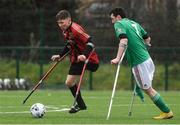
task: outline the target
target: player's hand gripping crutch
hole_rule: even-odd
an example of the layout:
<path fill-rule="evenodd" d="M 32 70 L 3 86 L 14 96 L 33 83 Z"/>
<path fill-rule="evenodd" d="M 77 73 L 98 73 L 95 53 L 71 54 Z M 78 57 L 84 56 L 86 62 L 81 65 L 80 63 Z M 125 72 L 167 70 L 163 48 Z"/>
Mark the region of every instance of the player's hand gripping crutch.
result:
<path fill-rule="evenodd" d="M 107 116 L 107 120 L 108 120 L 111 112 L 112 105 L 115 92 L 117 82 L 119 74 L 120 66 L 125 54 L 126 48 L 123 53 L 119 62 L 118 63 L 116 74 L 114 84 L 111 98 L 108 112 Z"/>
<path fill-rule="evenodd" d="M 82 81 L 85 71 L 87 65 L 91 56 L 95 49 L 94 47 L 93 49 L 90 53 L 88 57 L 85 61 L 82 72 L 80 76 L 80 78 L 76 92 L 75 99 L 74 97 L 74 102 L 72 106 L 73 107 L 75 107 L 77 98 L 79 93 Z"/>
<path fill-rule="evenodd" d="M 52 66 L 40 80 L 33 88 L 32 90 L 26 98 L 24 99 L 23 104 L 25 104 L 28 99 L 38 87 L 42 84 L 43 80 L 45 80 L 53 70 L 57 65 L 60 61 L 61 61 L 68 55 L 70 51 L 67 52 L 67 53 L 62 56 L 59 60 L 55 62 Z"/>

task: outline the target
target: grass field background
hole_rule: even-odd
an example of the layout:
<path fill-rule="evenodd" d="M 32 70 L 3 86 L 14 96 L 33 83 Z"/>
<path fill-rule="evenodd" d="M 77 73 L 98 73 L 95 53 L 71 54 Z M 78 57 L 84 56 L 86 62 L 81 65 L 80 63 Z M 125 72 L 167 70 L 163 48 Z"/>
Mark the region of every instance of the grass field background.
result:
<path fill-rule="evenodd" d="M 104 63 L 106 64 L 101 63 L 97 71 L 93 73 L 92 83 L 93 89 L 98 90 L 111 90 L 116 71 L 117 67 L 109 64 L 110 63 Z M 60 63 L 58 65 L 44 82 L 43 86 L 47 88 L 53 87 L 53 88 L 57 87 L 61 88 L 66 80 L 66 76 L 68 73 L 69 66 L 70 64 L 68 59 L 67 59 L 65 60 L 64 60 Z M 40 68 L 38 63 L 26 62 L 20 61 L 19 77 L 27 79 L 32 85 L 37 83 L 38 80 L 39 82 L 40 76 L 39 78 L 40 72 Z M 14 60 L 1 59 L 0 64 L 1 65 L 0 70 L 0 79 L 9 78 L 13 81 L 17 77 L 16 72 L 16 61 Z M 180 74 L 180 64 L 178 63 L 174 63 L 170 65 L 169 64 L 168 79 L 168 89 L 171 90 L 180 90 L 180 83 L 179 85 L 180 78 L 178 74 Z M 117 89 L 121 89 L 130 90 L 131 88 L 131 70 L 129 66 L 124 64 L 123 63 L 120 70 L 120 74 L 118 78 L 118 82 L 121 85 L 117 84 Z M 164 90 L 166 81 L 164 64 L 160 64 L 155 62 L 156 68 L 156 69 L 153 80 L 153 87 L 154 87 L 159 90 Z M 86 71 L 82 81 L 85 83 L 82 87 L 88 88 L 89 84 L 89 72 Z M 48 63 L 43 65 L 43 72 L 44 74 L 50 69 L 53 64 Z"/>
<path fill-rule="evenodd" d="M 135 97 L 135 101 L 132 113 L 133 113 L 130 118 L 128 115 L 129 104 L 131 100 L 132 92 L 130 91 L 116 91 L 115 96 L 113 103 L 110 119 L 106 120 L 111 94 L 111 91 L 81 91 L 88 107 L 88 110 L 79 112 L 75 114 L 69 114 L 68 111 L 60 111 L 64 109 L 70 108 L 74 100 L 70 94 L 69 90 L 37 90 L 23 106 L 22 102 L 29 92 L 30 91 L 0 91 L 0 124 L 176 124 L 180 123 L 180 95 L 178 91 L 164 92 L 160 92 L 164 99 L 172 109 L 175 115 L 174 119 L 166 120 L 153 120 L 152 117 L 159 114 L 159 110 L 158 110 L 147 96 L 145 96 L 145 101 L 143 104 L 137 96 Z M 29 111 L 31 105 L 38 102 L 42 103 L 47 107 L 47 111 L 44 117 L 39 119 L 32 117 Z"/>

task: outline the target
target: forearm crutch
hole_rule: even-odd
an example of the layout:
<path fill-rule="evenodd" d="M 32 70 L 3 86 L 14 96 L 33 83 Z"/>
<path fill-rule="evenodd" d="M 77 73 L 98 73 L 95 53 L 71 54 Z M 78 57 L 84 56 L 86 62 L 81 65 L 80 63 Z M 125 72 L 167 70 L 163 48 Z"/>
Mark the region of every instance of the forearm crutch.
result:
<path fill-rule="evenodd" d="M 26 98 L 24 99 L 23 104 L 25 104 L 28 99 L 38 87 L 42 84 L 43 80 L 45 80 L 53 70 L 58 64 L 60 61 L 61 61 L 68 55 L 70 51 L 67 52 L 67 53 L 62 56 L 59 60 L 55 62 L 52 66 L 45 74 L 40 80 L 33 88 L 32 90 Z"/>
<path fill-rule="evenodd" d="M 131 102 L 129 106 L 129 109 L 128 116 L 131 116 L 132 114 L 132 108 L 133 106 L 136 93 L 136 84 L 134 84 L 134 89 L 132 95 Z"/>
<path fill-rule="evenodd" d="M 109 108 L 107 116 L 107 120 L 108 120 L 111 112 L 112 105 L 115 92 L 116 87 L 119 74 L 120 66 L 125 54 L 125 49 L 118 64 L 116 74 L 113 88 L 112 92 L 112 96 L 111 96 Z"/>
<path fill-rule="evenodd" d="M 72 106 L 73 107 L 75 107 L 77 98 L 80 90 L 82 81 L 85 71 L 87 65 L 91 56 L 95 49 L 94 47 L 93 49 L 86 60 L 84 64 L 82 72 L 80 76 L 80 78 L 76 92 L 75 99 L 74 97 L 74 102 Z"/>

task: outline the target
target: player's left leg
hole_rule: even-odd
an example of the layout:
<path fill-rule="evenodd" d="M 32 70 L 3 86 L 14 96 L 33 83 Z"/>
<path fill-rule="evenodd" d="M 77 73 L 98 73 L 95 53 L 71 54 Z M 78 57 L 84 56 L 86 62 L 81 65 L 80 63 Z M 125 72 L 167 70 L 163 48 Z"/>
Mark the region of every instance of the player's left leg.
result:
<path fill-rule="evenodd" d="M 85 62 L 80 62 L 76 63 L 72 63 L 70 67 L 69 74 L 67 78 L 66 83 L 71 91 L 71 92 L 75 98 L 76 95 L 77 87 L 77 85 L 75 83 L 77 79 L 81 75 L 83 69 L 84 63 Z M 87 109 L 86 104 L 85 104 L 83 99 L 82 98 L 80 90 L 79 91 L 76 101 L 77 101 L 77 105 L 71 108 L 69 112 L 70 113 L 75 113 L 79 111 L 80 110 L 85 110 Z M 93 72 L 97 70 L 99 65 L 98 64 L 88 63 L 86 69 L 91 71 Z"/>
<path fill-rule="evenodd" d="M 152 87 L 152 81 L 155 68 L 153 63 L 151 59 L 149 59 L 144 62 L 134 67 L 133 68 L 133 73 L 136 80 L 139 85 L 152 100 L 157 107 L 162 111 L 161 115 L 157 117 L 153 117 L 156 119 L 166 119 L 171 118 L 173 117 L 173 113 L 172 112 L 163 100 L 159 93 L 155 91 Z"/>
<path fill-rule="evenodd" d="M 79 78 L 82 72 L 82 71 L 84 64 L 83 62 L 80 62 L 76 63 L 72 63 L 69 70 L 69 75 L 67 77 L 66 83 L 69 88 L 71 92 L 74 97 L 76 96 L 77 87 L 76 83 L 78 83 Z M 70 113 L 75 113 L 79 111 L 80 110 L 86 110 L 87 108 L 85 103 L 81 95 L 80 89 L 79 91 L 76 99 L 77 103 L 77 105 L 72 107 L 71 108 L 69 112 Z"/>
<path fill-rule="evenodd" d="M 143 90 L 145 91 L 148 96 L 149 94 L 149 96 L 157 107 L 163 112 L 158 116 L 152 118 L 156 119 L 169 119 L 173 117 L 173 113 L 172 112 L 165 102 L 162 98 L 160 94 L 155 90 L 151 87 L 150 88 Z"/>
<path fill-rule="evenodd" d="M 137 85 L 139 84 L 135 84 L 135 91 L 136 95 L 140 98 L 143 103 L 144 101 L 144 95 L 142 89 Z"/>
<path fill-rule="evenodd" d="M 69 88 L 71 92 L 74 97 L 76 96 L 77 86 L 75 83 L 76 83 L 76 79 L 80 76 L 76 75 L 68 75 L 67 77 L 66 84 Z M 86 110 L 86 108 L 87 108 L 83 99 L 82 98 L 80 90 L 76 100 L 77 101 L 77 105 L 76 106 L 71 108 L 69 112 L 70 113 L 75 113 L 79 111 L 80 110 Z"/>

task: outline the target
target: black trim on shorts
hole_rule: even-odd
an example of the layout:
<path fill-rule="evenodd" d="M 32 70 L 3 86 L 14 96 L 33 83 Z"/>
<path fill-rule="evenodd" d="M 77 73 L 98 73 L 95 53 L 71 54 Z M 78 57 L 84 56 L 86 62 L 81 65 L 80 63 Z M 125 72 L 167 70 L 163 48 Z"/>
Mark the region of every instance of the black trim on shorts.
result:
<path fill-rule="evenodd" d="M 69 71 L 69 75 L 81 75 L 83 69 L 84 63 L 85 62 L 79 62 L 77 63 L 71 63 L 71 65 Z M 92 72 L 94 72 L 98 69 L 99 65 L 100 64 L 97 64 L 89 62 L 86 67 L 86 70 L 88 70 Z"/>

